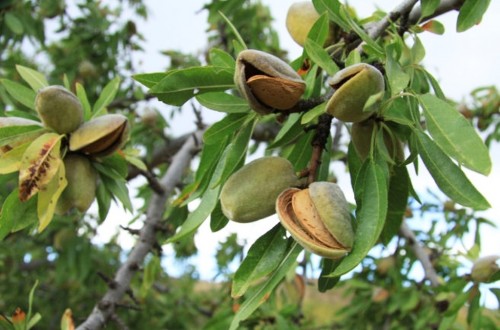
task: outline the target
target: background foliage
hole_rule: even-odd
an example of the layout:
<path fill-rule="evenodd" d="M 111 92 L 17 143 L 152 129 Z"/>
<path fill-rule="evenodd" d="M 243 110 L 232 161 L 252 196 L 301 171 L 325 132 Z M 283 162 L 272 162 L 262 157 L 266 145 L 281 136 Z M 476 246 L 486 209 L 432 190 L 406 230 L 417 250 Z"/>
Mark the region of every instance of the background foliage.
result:
<path fill-rule="evenodd" d="M 437 20 L 424 25 L 400 20 L 388 25 L 384 37 L 376 39 L 362 31 L 360 26 L 379 21 L 387 14 L 375 11 L 371 17 L 346 16 L 339 1 L 314 1 L 317 8 L 327 9 L 312 31 L 303 56 L 290 60 L 280 45 L 269 9 L 257 1 L 211 1 L 202 6 L 208 13 L 207 44 L 201 55 L 164 50 L 170 66 L 155 73 L 135 72 L 133 57 L 140 53 L 147 37 L 137 30 L 137 20 L 148 20 L 147 1 L 135 0 L 113 2 L 41 0 L 37 1 L 3 1 L 0 5 L 0 116 L 30 114 L 29 106 L 7 88 L 10 81 L 26 87 L 18 65 L 40 71 L 51 84 L 68 84 L 74 91 L 78 83 L 84 87 L 90 104 L 95 104 L 113 82 L 121 80 L 105 110 L 126 115 L 133 126 L 130 140 L 125 149 L 127 155 L 138 155 L 146 166 L 109 160 L 107 165 L 125 167 L 124 178 L 141 182 L 130 193 L 138 202 L 130 216 L 130 227 L 120 229 L 135 235 L 153 208 L 162 212 L 150 253 L 139 263 L 126 294 L 115 304 L 106 321 L 110 328 L 192 329 L 251 328 L 307 328 L 354 329 L 368 327 L 398 329 L 458 328 L 493 329 L 499 326 L 498 310 L 485 309 L 482 297 L 487 291 L 500 300 L 499 286 L 472 281 L 470 265 L 480 256 L 482 239 L 478 228 L 496 225 L 477 211 L 488 206 L 455 163 L 487 175 L 490 166 L 478 141 L 466 144 L 475 139 L 470 128 L 447 124 L 451 121 L 477 129 L 489 148 L 495 147 L 499 136 L 499 95 L 496 86 L 480 86 L 471 92 L 472 102 L 461 104 L 447 100 L 437 81 L 421 65 L 426 49 L 417 36 L 421 33 L 439 32 L 442 27 Z M 258 116 L 249 111 L 247 102 L 234 93 L 224 94 L 220 92 L 234 89 L 233 74 L 236 54 L 245 47 L 262 50 L 288 60 L 299 71 L 306 57 L 310 60 L 304 78 L 308 85 L 305 98 L 322 98 L 328 92 L 323 79 L 341 67 L 361 61 L 375 63 L 385 71 L 389 94 L 385 99 L 383 114 L 387 127 L 407 145 L 407 166 L 398 166 L 385 192 L 368 183 L 387 180 L 386 156 L 380 148 L 363 167 L 348 148 L 350 126 L 335 120 L 318 175 L 320 180 L 333 180 L 343 173 L 333 171 L 330 163 L 349 168 L 358 205 L 380 210 L 377 221 L 359 223 L 366 235 L 356 239 L 366 244 L 342 262 L 323 261 L 302 251 L 291 239 L 283 239 L 285 232 L 278 224 L 246 250 L 234 234 L 221 243 L 216 253 L 219 284 L 199 282 L 197 269 L 187 267 L 182 277 L 172 277 L 162 265 L 162 247 L 173 246 L 179 266 L 198 252 L 193 240 L 197 229 L 208 217 L 213 232 L 223 228 L 228 221 L 221 212 L 218 197 L 221 184 L 250 157 L 266 154 L 281 155 L 291 160 L 298 172 L 308 166 L 315 131 L 302 128 L 319 120 L 312 110 L 304 114 Z M 1 232 L 11 215 L 2 208 L 0 231 L 0 287 L 0 329 L 21 329 L 29 321 L 38 328 L 56 329 L 72 319 L 78 325 L 86 319 L 107 290 L 112 290 L 114 274 L 130 253 L 118 245 L 115 236 L 107 244 L 95 244 L 93 240 L 100 225 L 107 220 L 110 201 L 131 210 L 129 199 L 114 192 L 107 197 L 98 196 L 97 213 L 58 215 L 42 233 L 37 232 L 36 218 L 30 218 L 16 230 Z M 192 111 L 197 119 L 192 132 L 204 130 L 203 147 L 196 156 L 198 166 L 186 170 L 165 205 L 152 205 L 152 199 L 161 192 L 160 178 L 168 172 L 174 155 L 191 135 L 179 136 L 170 123 L 173 118 Z M 427 166 L 441 190 L 449 197 L 415 195 L 405 168 Z M 489 5 L 457 1 L 462 5 L 456 29 L 474 28 Z M 344 29 L 333 63 L 321 46 L 330 20 Z M 17 183 L 16 175 L 0 175 L 0 202 L 3 206 Z M 226 113 L 218 123 L 204 122 L 204 114 L 211 111 Z M 433 274 L 426 272 L 423 279 L 414 275 L 422 262 L 430 263 Z M 419 1 L 425 13 L 432 13 L 440 1 Z M 266 248 L 260 264 L 244 258 Z M 354 186 L 357 171 L 365 173 L 365 185 Z M 194 211 L 186 205 L 202 196 L 201 203 Z M 390 215 L 386 217 L 382 200 L 388 196 Z M 366 43 L 365 52 L 352 51 L 362 41 Z M 411 197 L 398 202 L 390 193 Z M 372 189 L 376 200 L 359 192 Z M 162 116 L 164 107 L 155 98 L 167 104 L 169 115 Z M 457 253 L 456 244 L 465 245 L 465 254 Z M 356 272 L 338 278 L 356 266 Z M 233 264 L 243 265 L 234 273 Z M 123 12 L 134 13 L 125 20 Z M 426 226 L 405 226 L 419 222 Z"/>

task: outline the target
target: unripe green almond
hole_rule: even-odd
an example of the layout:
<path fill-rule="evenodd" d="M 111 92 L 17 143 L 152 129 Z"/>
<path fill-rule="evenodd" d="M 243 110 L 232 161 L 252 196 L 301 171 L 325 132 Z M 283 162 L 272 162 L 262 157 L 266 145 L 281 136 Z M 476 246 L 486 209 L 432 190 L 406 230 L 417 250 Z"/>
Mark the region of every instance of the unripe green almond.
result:
<path fill-rule="evenodd" d="M 500 259 L 500 255 L 492 255 L 477 259 L 474 263 L 471 272 L 471 277 L 474 282 L 479 282 L 488 283 L 494 280 L 494 275 L 500 271 L 499 265 L 497 263 Z"/>
<path fill-rule="evenodd" d="M 249 163 L 231 175 L 222 188 L 220 198 L 223 213 L 232 221 L 244 223 L 251 222 L 262 219 L 275 213 L 275 202 L 278 195 L 285 189 L 300 184 L 292 165 L 287 159 L 279 157 L 263 157 Z"/>
<path fill-rule="evenodd" d="M 286 22 L 286 27 L 290 35 L 295 42 L 301 46 L 304 46 L 307 36 L 315 22 L 320 16 L 311 1 L 300 1 L 292 4 L 287 11 Z M 331 24 L 329 31 L 329 35 L 325 44 L 330 44 L 334 43 L 335 27 Z"/>
<path fill-rule="evenodd" d="M 54 85 L 43 88 L 39 90 L 35 99 L 35 107 L 44 125 L 45 126 L 52 129 L 56 132 L 62 134 L 70 133 L 76 130 L 83 122 L 83 108 L 81 103 L 75 95 L 62 86 Z"/>
<path fill-rule="evenodd" d="M 375 110 L 367 111 L 363 111 L 365 104 L 370 97 L 383 91 L 385 87 L 384 78 L 381 72 L 373 66 L 365 63 L 360 63 L 345 68 L 336 73 L 329 81 L 330 86 L 336 90 L 326 105 L 326 112 L 344 122 L 359 122 L 365 120 L 371 116 Z"/>
<path fill-rule="evenodd" d="M 56 206 L 56 213 L 61 215 L 66 213 L 73 208 L 77 208 L 80 212 L 84 212 L 88 210 L 95 198 L 97 179 L 97 172 L 93 167 L 89 159 L 83 155 L 75 154 L 68 154 L 63 158 L 66 174 L 66 178 L 68 183 L 61 195 Z"/>
<path fill-rule="evenodd" d="M 365 121 L 353 123 L 351 130 L 351 139 L 355 150 L 362 161 L 364 161 L 368 156 L 370 152 L 372 144 L 372 137 L 374 129 L 377 127 L 377 122 L 371 118 Z M 400 162 L 404 160 L 404 152 L 402 143 L 396 139 L 393 139 L 388 132 L 384 130 L 383 135 L 385 146 L 392 159 Z"/>
<path fill-rule="evenodd" d="M 69 149 L 72 151 L 79 151 L 83 153 L 97 157 L 104 157 L 110 155 L 124 145 L 128 138 L 130 130 L 127 117 L 119 114 L 108 114 L 93 119 L 83 124 L 74 132 L 70 135 L 69 144 Z"/>
<path fill-rule="evenodd" d="M 291 108 L 299 101 L 305 90 L 306 85 L 299 75 L 286 62 L 275 56 L 261 51 L 249 49 L 240 52 L 236 61 L 236 67 L 234 79 L 236 85 L 241 94 L 248 102 L 251 108 L 258 113 L 263 115 L 268 114 L 276 110 L 286 110 Z"/>

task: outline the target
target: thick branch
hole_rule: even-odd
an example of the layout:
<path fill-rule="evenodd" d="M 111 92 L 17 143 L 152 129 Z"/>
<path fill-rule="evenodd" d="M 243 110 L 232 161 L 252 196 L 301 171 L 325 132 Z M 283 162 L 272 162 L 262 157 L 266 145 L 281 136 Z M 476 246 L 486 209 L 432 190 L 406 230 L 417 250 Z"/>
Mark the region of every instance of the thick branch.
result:
<path fill-rule="evenodd" d="M 404 220 L 400 228 L 400 233 L 406 240 L 411 249 L 424 268 L 425 276 L 431 283 L 432 287 L 436 287 L 440 285 L 438 276 L 429 258 L 429 254 L 423 249 L 412 230 L 408 226 Z"/>
<path fill-rule="evenodd" d="M 418 0 L 405 0 L 397 6 L 394 10 L 381 20 L 371 26 L 368 32 L 370 38 L 375 39 L 382 35 L 392 21 L 395 21 L 401 17 L 408 14 L 416 4 Z"/>
<path fill-rule="evenodd" d="M 410 12 L 409 17 L 409 23 L 414 24 L 419 21 L 426 21 L 433 18 L 441 15 L 450 11 L 459 10 L 463 4 L 465 0 L 441 0 L 441 1 L 438 7 L 432 15 L 422 18 L 421 17 L 421 6 L 417 6 Z"/>
<path fill-rule="evenodd" d="M 196 141 L 200 141 L 202 136 L 202 131 L 198 131 L 189 138 L 175 155 L 165 175 L 160 181 L 163 190 L 163 194 L 154 194 L 150 201 L 145 222 L 137 242 L 127 259 L 118 270 L 112 281 L 112 285 L 108 285 L 108 290 L 103 297 L 96 305 L 86 321 L 79 326 L 76 330 L 91 330 L 100 329 L 104 327 L 107 321 L 115 315 L 115 308 L 117 304 L 123 297 L 126 294 L 133 276 L 139 269 L 146 256 L 151 250 L 155 243 L 155 232 L 157 225 L 161 222 L 166 206 L 167 199 L 181 179 L 186 167 L 188 167 L 194 153 L 199 147 Z"/>

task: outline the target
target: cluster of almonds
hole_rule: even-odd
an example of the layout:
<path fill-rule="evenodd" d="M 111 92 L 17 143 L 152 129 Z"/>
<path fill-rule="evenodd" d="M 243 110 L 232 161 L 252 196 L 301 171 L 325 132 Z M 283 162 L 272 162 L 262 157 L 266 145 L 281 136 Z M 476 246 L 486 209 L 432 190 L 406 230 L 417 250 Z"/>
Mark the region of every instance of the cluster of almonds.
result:
<path fill-rule="evenodd" d="M 91 159 L 110 155 L 122 146 L 128 138 L 129 126 L 127 118 L 119 114 L 106 114 L 84 122 L 84 111 L 80 100 L 72 93 L 62 86 L 52 85 L 39 90 L 35 100 L 35 108 L 42 123 L 24 118 L 12 117 L 0 118 L 0 127 L 11 126 L 30 126 L 35 125 L 42 126 L 66 137 L 67 150 L 64 154 L 63 160 L 68 184 L 58 200 L 55 213 L 64 214 L 74 207 L 83 213 L 89 208 L 95 198 L 98 175 L 91 163 Z M 29 141 L 21 140 L 3 147 L 2 152 L 5 152 Z"/>
<path fill-rule="evenodd" d="M 344 195 L 337 184 L 329 182 L 314 182 L 304 189 L 298 189 L 303 185 L 295 174 L 292 164 L 286 159 L 279 157 L 264 157 L 246 165 L 232 175 L 224 185 L 221 192 L 221 202 L 223 213 L 230 219 L 237 222 L 252 222 L 266 217 L 276 212 L 282 224 L 290 233 L 298 243 L 311 252 L 327 258 L 336 259 L 343 257 L 353 246 L 354 234 L 349 207 Z M 236 62 L 235 83 L 241 95 L 245 98 L 252 109 L 263 116 L 273 112 L 286 113 L 295 108 L 305 92 L 306 85 L 298 73 L 285 62 L 273 55 L 257 50 L 240 51 Z M 384 92 L 385 88 L 384 78 L 381 72 L 370 64 L 360 63 L 344 68 L 329 79 L 328 83 L 334 92 L 326 103 L 325 112 L 342 121 L 352 123 L 352 140 L 356 150 L 361 159 L 366 159 L 370 151 L 373 131 L 378 128 L 379 122 L 373 118 L 376 107 L 365 107 L 370 97 Z M 295 42 L 303 45 L 311 27 L 319 16 L 311 2 L 300 2 L 291 6 L 287 16 L 287 27 Z M 398 155 L 403 152 L 387 133 L 384 139 L 389 153 Z"/>
<path fill-rule="evenodd" d="M 331 182 L 314 182 L 304 189 L 296 188 L 301 186 L 301 181 L 295 173 L 292 165 L 287 159 L 279 157 L 262 157 L 247 164 L 237 171 L 227 180 L 222 189 L 220 199 L 223 213 L 230 219 L 237 222 L 246 223 L 256 221 L 277 213 L 282 224 L 290 233 L 294 239 L 306 249 L 311 252 L 326 258 L 337 259 L 342 257 L 352 249 L 354 235 L 348 203 L 338 185 Z"/>

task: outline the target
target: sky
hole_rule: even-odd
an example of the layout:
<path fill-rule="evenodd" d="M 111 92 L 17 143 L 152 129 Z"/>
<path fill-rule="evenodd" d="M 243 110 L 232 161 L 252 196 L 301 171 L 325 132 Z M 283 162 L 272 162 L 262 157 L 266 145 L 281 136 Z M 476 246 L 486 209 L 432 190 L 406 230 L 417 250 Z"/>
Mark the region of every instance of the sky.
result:
<path fill-rule="evenodd" d="M 455 33 L 456 13 L 448 13 L 438 19 L 446 26 L 446 34 L 439 36 L 424 32 L 420 37 L 426 49 L 425 67 L 438 79 L 446 95 L 456 100 L 466 99 L 471 90 L 479 86 L 492 85 L 500 86 L 500 66 L 497 61 L 500 50 L 500 20 L 494 15 L 500 13 L 500 1 L 492 1 L 489 10 L 479 25 L 463 33 Z M 163 71 L 169 62 L 159 51 L 166 50 L 178 50 L 188 53 L 201 51 L 206 44 L 206 11 L 200 11 L 204 2 L 199 0 L 183 1 L 146 0 L 150 10 L 148 21 L 138 23 L 138 29 L 146 37 L 145 53 L 137 58 L 139 72 L 148 72 Z M 196 238 L 199 254 L 197 259 L 192 261 L 207 279 L 216 270 L 213 255 L 218 242 L 225 239 L 230 232 L 238 232 L 241 242 L 247 242 L 247 249 L 253 241 L 275 225 L 278 221 L 276 216 L 250 224 L 239 224 L 231 222 L 224 230 L 213 234 L 208 227 L 209 220 L 201 226 Z M 500 195 L 494 182 L 500 182 L 500 149 L 497 144 L 492 150 L 493 172 L 487 177 L 467 171 L 469 178 L 486 197 L 493 207 L 485 214 L 499 225 L 500 214 Z M 269 5 L 275 19 L 274 25 L 280 36 L 281 46 L 288 51 L 290 60 L 298 57 L 302 50 L 289 36 L 285 26 L 286 10 L 295 1 L 280 1 L 263 0 L 264 4 Z M 348 3 L 354 7 L 360 16 L 369 15 L 376 7 L 388 11 L 399 2 L 383 0 L 374 1 L 362 0 L 352 0 Z M 498 229 L 485 228 L 482 255 L 500 254 L 497 239 L 500 233 Z M 104 236 L 118 227 L 116 219 L 122 219 L 120 223 L 126 225 L 132 214 L 122 214 L 118 207 L 113 218 L 106 221 L 98 231 Z M 423 193 L 428 189 L 439 193 L 428 173 L 421 171 L 413 182 L 416 190 Z M 176 129 L 174 133 L 180 135 L 185 132 L 192 131 L 194 127 L 192 118 L 188 116 L 177 117 L 171 125 Z M 339 175 L 339 182 L 350 202 L 354 200 L 350 186 L 349 177 Z M 214 122 L 222 117 L 219 113 L 208 111 L 203 115 L 206 122 Z M 177 268 L 181 268 L 180 264 L 169 264 L 166 269 L 170 274 Z M 132 246 L 133 241 L 126 237 L 122 237 L 124 247 Z M 158 107 L 168 111 L 168 105 L 154 104 Z M 339 173 L 342 169 L 333 168 Z"/>

